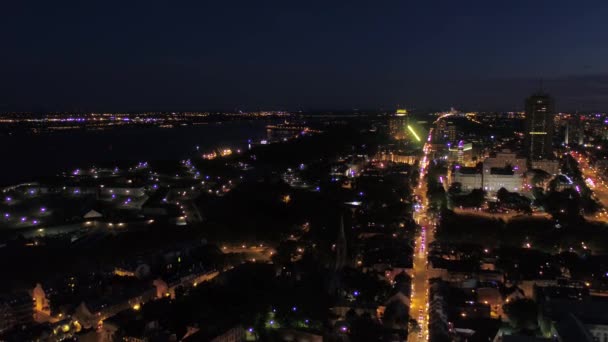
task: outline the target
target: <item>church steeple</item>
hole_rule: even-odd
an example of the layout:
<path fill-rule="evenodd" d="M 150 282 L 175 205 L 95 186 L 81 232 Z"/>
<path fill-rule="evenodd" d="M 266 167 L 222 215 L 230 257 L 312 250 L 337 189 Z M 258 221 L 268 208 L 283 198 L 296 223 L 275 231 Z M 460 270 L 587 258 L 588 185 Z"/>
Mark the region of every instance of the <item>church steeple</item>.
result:
<path fill-rule="evenodd" d="M 336 244 L 336 251 L 335 270 L 340 270 L 347 265 L 347 243 L 345 235 L 344 226 L 344 220 L 342 215 L 340 221 L 340 225 L 338 233 L 338 236 Z"/>

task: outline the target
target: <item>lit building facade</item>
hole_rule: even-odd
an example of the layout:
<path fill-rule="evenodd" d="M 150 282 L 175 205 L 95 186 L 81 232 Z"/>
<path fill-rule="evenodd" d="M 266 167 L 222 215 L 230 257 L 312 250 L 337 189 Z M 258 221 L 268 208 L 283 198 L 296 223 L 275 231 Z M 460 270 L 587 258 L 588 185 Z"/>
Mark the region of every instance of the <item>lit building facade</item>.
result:
<path fill-rule="evenodd" d="M 421 158 L 419 155 L 410 153 L 410 154 L 398 152 L 383 152 L 376 154 L 375 159 L 382 161 L 389 161 L 397 163 L 403 163 L 412 165 Z"/>
<path fill-rule="evenodd" d="M 409 113 L 404 109 L 398 109 L 394 115 L 389 118 L 389 132 L 390 136 L 397 140 L 405 140 L 408 136 L 407 130 L 408 131 L 407 127 L 409 123 Z"/>
<path fill-rule="evenodd" d="M 454 169 L 450 178 L 450 184 L 457 183 L 461 183 L 461 190 L 464 192 L 469 192 L 473 190 L 482 188 L 483 178 L 482 174 L 474 167 L 464 167 L 456 166 Z"/>
<path fill-rule="evenodd" d="M 465 167 L 458 165 L 455 166 L 449 180 L 450 184 L 455 183 L 460 183 L 462 191 L 468 192 L 474 189 L 482 189 L 490 193 L 494 193 L 503 188 L 511 192 L 519 192 L 523 191 L 524 177 L 526 170 L 526 159 L 518 157 L 517 154 L 508 150 L 504 150 L 490 157 L 485 159 L 481 168 L 475 167 Z"/>
<path fill-rule="evenodd" d="M 503 188 L 511 192 L 521 192 L 523 187 L 524 177 L 521 175 L 517 175 L 512 172 L 507 172 L 502 169 L 493 169 L 487 174 L 484 173 L 483 178 L 483 189 L 490 193 L 494 193 Z"/>
<path fill-rule="evenodd" d="M 484 175 L 490 174 L 492 168 L 504 168 L 509 165 L 512 167 L 514 174 L 521 176 L 526 172 L 526 159 L 520 157 L 515 153 L 506 149 L 496 153 L 496 154 L 485 159 L 483 163 L 483 171 Z"/>

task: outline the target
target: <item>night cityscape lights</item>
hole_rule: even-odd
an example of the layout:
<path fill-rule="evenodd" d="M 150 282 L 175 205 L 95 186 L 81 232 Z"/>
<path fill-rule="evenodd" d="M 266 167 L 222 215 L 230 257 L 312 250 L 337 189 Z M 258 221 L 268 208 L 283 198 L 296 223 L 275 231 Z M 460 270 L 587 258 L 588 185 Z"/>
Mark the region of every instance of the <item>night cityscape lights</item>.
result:
<path fill-rule="evenodd" d="M 124 3 L 79 2 L 76 7 L 35 0 L 5 2 L 0 13 L 3 52 L 0 56 L 0 152 L 0 341 L 171 341 L 428 342 L 463 341 L 608 342 L 608 78 L 606 74 L 608 5 L 572 2 L 414 2 L 410 1 L 280 2 L 223 1 Z"/>

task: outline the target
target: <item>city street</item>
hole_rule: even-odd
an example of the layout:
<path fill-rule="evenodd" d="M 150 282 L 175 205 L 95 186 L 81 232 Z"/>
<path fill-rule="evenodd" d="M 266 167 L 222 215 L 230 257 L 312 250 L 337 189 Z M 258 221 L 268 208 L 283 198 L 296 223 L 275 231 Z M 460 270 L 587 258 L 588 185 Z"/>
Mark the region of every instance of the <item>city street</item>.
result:
<path fill-rule="evenodd" d="M 589 165 L 587 157 L 576 152 L 570 152 L 571 156 L 579 163 L 579 167 L 586 182 L 590 189 L 592 190 L 596 200 L 600 203 L 603 208 L 595 215 L 586 217 L 588 219 L 608 223 L 608 215 L 606 212 L 606 208 L 608 208 L 608 186 L 604 180 L 595 168 Z"/>
<path fill-rule="evenodd" d="M 417 211 L 414 218 L 421 228 L 415 240 L 415 244 L 413 260 L 412 288 L 410 310 L 410 317 L 417 320 L 420 330 L 418 333 L 409 332 L 408 341 L 412 342 L 428 341 L 429 292 L 428 273 L 428 253 L 427 246 L 432 242 L 434 237 L 435 221 L 427 212 L 428 208 L 427 187 L 425 176 L 427 172 L 430 145 L 426 143 L 423 149 L 424 153 L 423 161 L 421 160 L 419 186 L 415 189 L 415 194 L 418 198 L 421 206 Z M 432 133 L 431 129 L 428 140 L 429 142 Z"/>

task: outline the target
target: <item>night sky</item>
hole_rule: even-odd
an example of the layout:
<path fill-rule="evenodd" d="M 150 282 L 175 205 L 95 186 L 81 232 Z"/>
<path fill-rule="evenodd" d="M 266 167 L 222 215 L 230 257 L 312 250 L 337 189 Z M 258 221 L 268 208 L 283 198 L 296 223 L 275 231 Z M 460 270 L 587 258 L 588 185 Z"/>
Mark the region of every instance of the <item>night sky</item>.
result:
<path fill-rule="evenodd" d="M 0 8 L 0 111 L 53 111 L 58 110 L 103 111 L 241 109 L 390 109 L 399 104 L 416 109 L 444 109 L 452 106 L 469 110 L 522 110 L 524 97 L 537 89 L 542 78 L 546 90 L 555 96 L 558 110 L 608 110 L 608 1 L 409 1 L 405 0 L 245 1 L 216 0 L 182 1 L 19 1 L 2 1 Z"/>

